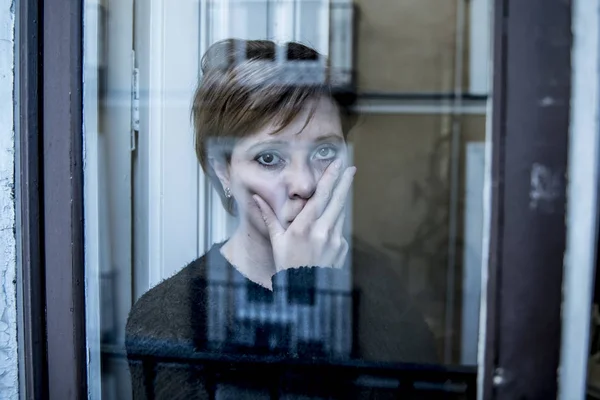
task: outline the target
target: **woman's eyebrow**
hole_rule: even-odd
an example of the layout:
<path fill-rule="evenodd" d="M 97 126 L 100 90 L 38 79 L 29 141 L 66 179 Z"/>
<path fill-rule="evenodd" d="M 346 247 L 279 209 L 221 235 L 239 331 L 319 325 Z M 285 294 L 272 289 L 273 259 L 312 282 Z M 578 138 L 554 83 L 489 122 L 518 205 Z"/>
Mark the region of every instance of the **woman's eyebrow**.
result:
<path fill-rule="evenodd" d="M 247 150 L 248 152 L 252 152 L 258 149 L 262 150 L 266 146 L 287 147 L 294 144 L 288 140 L 277 139 L 275 138 L 273 139 L 266 139 L 256 143 L 250 146 Z M 338 134 L 331 133 L 320 136 L 309 142 L 312 143 L 334 142 L 341 143 L 345 140 Z"/>
<path fill-rule="evenodd" d="M 264 140 L 254 144 L 247 149 L 247 151 L 253 151 L 258 148 L 262 148 L 266 146 L 280 146 L 278 147 L 289 145 L 288 141 L 283 140 L 279 139 L 267 139 L 265 140 Z"/>
<path fill-rule="evenodd" d="M 333 133 L 329 134 L 326 134 L 318 137 L 313 141 L 318 142 L 324 142 L 329 141 L 342 142 L 344 141 L 343 137 L 338 134 L 334 134 Z"/>

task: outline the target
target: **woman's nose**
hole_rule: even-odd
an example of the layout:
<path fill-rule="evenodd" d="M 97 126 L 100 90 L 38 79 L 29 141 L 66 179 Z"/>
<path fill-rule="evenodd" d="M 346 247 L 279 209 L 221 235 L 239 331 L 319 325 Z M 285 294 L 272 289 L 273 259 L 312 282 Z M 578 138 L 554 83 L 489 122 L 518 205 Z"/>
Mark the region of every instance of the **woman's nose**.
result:
<path fill-rule="evenodd" d="M 288 196 L 290 199 L 299 198 L 308 200 L 313 195 L 316 189 L 316 180 L 314 174 L 314 172 L 308 163 L 304 162 L 299 162 L 293 163 L 288 167 L 288 169 L 286 176 L 288 191 Z"/>

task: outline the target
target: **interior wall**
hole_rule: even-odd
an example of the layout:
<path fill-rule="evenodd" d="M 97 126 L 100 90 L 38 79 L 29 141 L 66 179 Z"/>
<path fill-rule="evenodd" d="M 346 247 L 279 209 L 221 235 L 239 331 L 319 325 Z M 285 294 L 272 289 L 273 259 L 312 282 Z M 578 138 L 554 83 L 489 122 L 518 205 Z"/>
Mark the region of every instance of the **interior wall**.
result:
<path fill-rule="evenodd" d="M 448 116 L 427 114 L 399 115 L 363 115 L 349 138 L 354 146 L 356 171 L 353 195 L 353 214 L 354 232 L 357 240 L 368 243 L 375 250 L 385 254 L 392 259 L 393 273 L 382 276 L 367 274 L 360 269 L 368 269 L 370 265 L 354 265 L 355 277 L 367 275 L 369 282 L 355 279 L 355 286 L 360 290 L 378 286 L 377 280 L 396 279 L 399 286 L 406 287 L 423 313 L 437 340 L 441 358 L 445 338 L 446 274 L 448 265 L 449 201 L 450 192 L 449 169 L 450 158 L 449 139 L 450 120 Z M 465 148 L 468 141 L 483 141 L 485 136 L 485 116 L 481 115 L 462 116 L 462 139 L 460 165 L 464 165 Z M 460 169 L 459 198 L 457 270 L 460 274 L 461 259 L 460 245 L 464 215 L 460 205 L 464 203 L 464 169 Z M 369 332 L 360 345 L 369 347 L 378 343 L 377 332 Z M 367 316 L 373 313 L 390 313 L 389 319 L 393 319 L 395 310 L 373 309 L 363 309 L 362 314 Z M 455 296 L 457 303 L 455 316 L 460 313 L 460 285 L 457 285 Z M 368 330 L 368 319 L 360 318 L 361 330 Z M 458 340 L 460 331 L 456 330 L 448 340 Z M 459 327 L 459 317 L 452 326 Z M 460 284 L 460 275 L 455 280 Z"/>
<path fill-rule="evenodd" d="M 358 86 L 361 91 L 416 92 L 447 92 L 453 88 L 455 42 L 456 34 L 456 1 L 422 0 L 357 0 L 358 12 L 357 49 Z"/>
<path fill-rule="evenodd" d="M 368 283 L 355 278 L 355 287 L 363 290 L 385 284 L 381 279 L 395 279 L 407 289 L 419 306 L 436 337 L 441 358 L 446 340 L 454 342 L 452 359 L 459 359 L 462 248 L 461 244 L 464 227 L 465 173 L 464 169 L 466 144 L 471 141 L 483 141 L 485 137 L 485 115 L 467 115 L 459 117 L 461 141 L 459 161 L 459 180 L 454 186 L 458 193 L 458 207 L 456 248 L 455 307 L 450 325 L 446 320 L 447 281 L 451 182 L 450 178 L 451 158 L 450 143 L 452 120 L 451 115 L 429 114 L 364 114 L 349 138 L 354 146 L 357 171 L 354 187 L 353 223 L 356 240 L 366 243 L 376 251 L 384 253 L 392 259 L 393 274 L 383 277 L 364 274 L 365 265 L 355 265 L 355 277 L 368 277 Z M 357 6 L 356 67 L 359 93 L 385 92 L 406 100 L 409 94 L 448 93 L 454 91 L 458 38 L 463 34 L 462 69 L 462 89 L 469 88 L 469 2 L 464 2 L 462 27 L 457 24 L 460 10 L 457 1 L 419 0 L 354 0 Z M 376 348 L 378 333 L 368 331 L 368 319 L 362 319 L 360 330 L 366 334 L 361 345 Z M 393 312 L 365 308 L 363 314 Z M 447 325 L 453 326 L 452 332 L 447 332 Z"/>

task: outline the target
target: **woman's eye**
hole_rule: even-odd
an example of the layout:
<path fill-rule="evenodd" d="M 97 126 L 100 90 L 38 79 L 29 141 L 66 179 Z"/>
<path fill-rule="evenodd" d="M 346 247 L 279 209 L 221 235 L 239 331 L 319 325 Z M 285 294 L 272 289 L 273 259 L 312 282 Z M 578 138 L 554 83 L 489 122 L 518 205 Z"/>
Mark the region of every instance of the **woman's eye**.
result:
<path fill-rule="evenodd" d="M 337 149 L 331 146 L 325 146 L 327 147 L 322 147 L 316 150 L 314 157 L 315 159 L 320 160 L 330 160 L 334 158 L 337 154 Z"/>
<path fill-rule="evenodd" d="M 267 166 L 274 166 L 280 163 L 281 161 L 281 157 L 274 153 L 264 153 L 259 155 L 256 159 L 260 164 Z"/>

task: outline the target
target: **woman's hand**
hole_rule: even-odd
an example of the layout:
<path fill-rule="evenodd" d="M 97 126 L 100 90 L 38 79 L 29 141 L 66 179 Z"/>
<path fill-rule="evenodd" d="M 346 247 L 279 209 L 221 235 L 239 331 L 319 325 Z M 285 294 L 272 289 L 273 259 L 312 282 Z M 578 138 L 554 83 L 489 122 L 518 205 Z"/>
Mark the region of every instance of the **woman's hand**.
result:
<path fill-rule="evenodd" d="M 286 230 L 282 226 L 270 206 L 261 198 L 257 195 L 253 196 L 261 212 L 269 232 L 277 272 L 287 269 L 307 266 L 332 267 L 337 268 L 342 267 L 348 250 L 348 244 L 343 235 L 344 215 L 343 211 L 356 169 L 352 167 L 342 169 L 340 160 L 330 164 L 319 181 L 314 194 L 307 202 L 304 208 Z"/>

